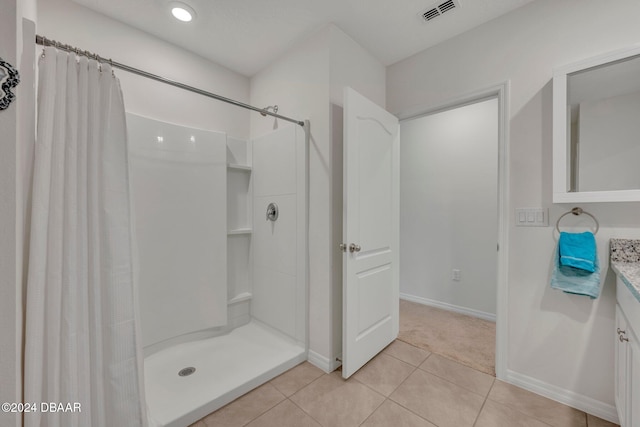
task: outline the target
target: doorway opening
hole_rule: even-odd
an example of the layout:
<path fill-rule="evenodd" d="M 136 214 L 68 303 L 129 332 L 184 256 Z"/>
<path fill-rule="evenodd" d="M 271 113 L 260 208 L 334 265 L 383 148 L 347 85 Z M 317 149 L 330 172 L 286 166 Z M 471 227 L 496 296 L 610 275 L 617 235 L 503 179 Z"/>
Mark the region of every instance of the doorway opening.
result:
<path fill-rule="evenodd" d="M 506 84 L 452 102 L 444 106 L 419 110 L 411 114 L 401 115 L 400 278 L 401 313 L 399 339 L 445 356 L 482 371 L 502 377 L 504 371 L 506 304 L 507 205 Z M 421 312 L 424 319 L 431 322 L 434 328 L 417 327 L 415 316 Z"/>

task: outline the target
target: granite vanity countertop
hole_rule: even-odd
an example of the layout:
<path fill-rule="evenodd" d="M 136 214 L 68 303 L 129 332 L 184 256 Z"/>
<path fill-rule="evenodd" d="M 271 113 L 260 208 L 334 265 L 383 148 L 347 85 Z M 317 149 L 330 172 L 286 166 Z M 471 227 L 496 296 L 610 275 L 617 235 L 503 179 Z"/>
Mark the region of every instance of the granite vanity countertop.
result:
<path fill-rule="evenodd" d="M 620 278 L 634 296 L 640 303 L 640 240 L 636 239 L 610 239 L 610 264 L 614 271 Z"/>

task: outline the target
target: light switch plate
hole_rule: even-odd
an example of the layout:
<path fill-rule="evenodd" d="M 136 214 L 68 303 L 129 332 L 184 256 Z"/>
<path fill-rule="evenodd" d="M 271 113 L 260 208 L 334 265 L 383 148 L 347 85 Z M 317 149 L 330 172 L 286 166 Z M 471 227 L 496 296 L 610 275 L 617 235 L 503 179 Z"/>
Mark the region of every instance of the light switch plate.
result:
<path fill-rule="evenodd" d="M 548 220 L 548 208 L 516 208 L 515 216 L 515 220 L 516 226 L 537 227 L 545 227 L 549 225 Z"/>

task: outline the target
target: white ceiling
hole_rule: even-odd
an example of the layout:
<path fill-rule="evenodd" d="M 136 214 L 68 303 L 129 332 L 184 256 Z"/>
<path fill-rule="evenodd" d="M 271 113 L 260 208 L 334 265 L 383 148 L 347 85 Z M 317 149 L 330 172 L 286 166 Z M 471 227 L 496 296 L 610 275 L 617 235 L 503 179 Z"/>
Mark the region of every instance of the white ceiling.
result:
<path fill-rule="evenodd" d="M 526 4 L 534 0 L 459 0 L 460 7 L 426 23 L 418 14 L 429 7 L 444 2 L 431 0 L 179 0 L 195 9 L 198 17 L 191 23 L 182 23 L 169 16 L 169 0 L 73 0 L 76 2 L 198 54 L 244 75 L 252 76 L 295 44 L 329 23 L 335 24 L 387 66 Z"/>

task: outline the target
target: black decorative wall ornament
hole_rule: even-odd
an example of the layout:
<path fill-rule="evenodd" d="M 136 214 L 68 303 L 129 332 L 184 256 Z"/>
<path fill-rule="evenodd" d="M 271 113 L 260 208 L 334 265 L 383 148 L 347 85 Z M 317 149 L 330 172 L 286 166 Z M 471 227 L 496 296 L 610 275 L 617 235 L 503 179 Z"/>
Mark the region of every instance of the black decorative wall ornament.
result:
<path fill-rule="evenodd" d="M 15 94 L 10 90 L 17 86 L 20 80 L 18 71 L 10 64 L 6 62 L 0 57 L 0 110 L 3 110 L 9 107 L 10 103 L 15 99 Z"/>

